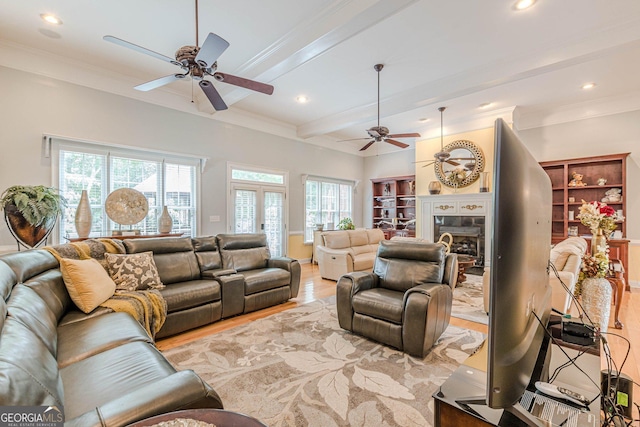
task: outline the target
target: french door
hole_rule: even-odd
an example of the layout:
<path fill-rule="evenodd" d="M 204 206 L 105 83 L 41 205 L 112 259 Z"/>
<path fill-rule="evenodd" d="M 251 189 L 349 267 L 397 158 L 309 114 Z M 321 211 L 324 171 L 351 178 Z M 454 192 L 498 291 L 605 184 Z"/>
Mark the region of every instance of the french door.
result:
<path fill-rule="evenodd" d="M 230 232 L 235 233 L 265 233 L 270 250 L 272 256 L 282 256 L 286 254 L 286 243 L 285 200 L 286 194 L 284 188 L 265 185 L 258 185 L 242 183 L 233 183 L 231 187 L 231 217 Z"/>

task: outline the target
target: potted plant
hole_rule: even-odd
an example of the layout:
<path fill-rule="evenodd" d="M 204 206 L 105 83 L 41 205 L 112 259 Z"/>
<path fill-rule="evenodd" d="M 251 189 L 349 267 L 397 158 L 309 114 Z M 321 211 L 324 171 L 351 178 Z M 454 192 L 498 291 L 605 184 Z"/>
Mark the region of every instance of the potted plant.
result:
<path fill-rule="evenodd" d="M 4 211 L 6 220 L 12 235 L 21 243 L 28 247 L 35 247 L 45 240 L 53 228 L 58 215 L 66 205 L 66 201 L 57 189 L 40 185 L 36 186 L 24 186 L 18 185 L 7 188 L 0 197 L 0 206 Z"/>
<path fill-rule="evenodd" d="M 341 230 L 351 230 L 355 229 L 355 227 L 351 219 L 352 218 L 346 217 L 341 220 L 338 224 L 337 228 Z"/>

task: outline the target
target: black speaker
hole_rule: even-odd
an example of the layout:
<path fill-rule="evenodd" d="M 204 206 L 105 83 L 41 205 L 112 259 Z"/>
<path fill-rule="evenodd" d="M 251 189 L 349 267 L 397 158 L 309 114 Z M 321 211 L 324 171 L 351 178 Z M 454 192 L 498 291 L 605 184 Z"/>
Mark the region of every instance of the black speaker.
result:
<path fill-rule="evenodd" d="M 602 409 L 611 414 L 616 413 L 632 420 L 633 394 L 633 380 L 628 376 L 622 373 L 615 371 L 601 370 L 601 387 L 603 398 L 603 405 Z M 612 408 L 613 404 L 617 408 Z"/>

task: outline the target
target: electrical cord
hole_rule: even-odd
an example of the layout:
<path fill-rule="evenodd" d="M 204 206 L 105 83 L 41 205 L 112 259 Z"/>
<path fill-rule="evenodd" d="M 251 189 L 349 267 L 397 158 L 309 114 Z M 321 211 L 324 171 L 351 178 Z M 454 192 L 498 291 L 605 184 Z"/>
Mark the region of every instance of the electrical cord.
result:
<path fill-rule="evenodd" d="M 607 388 L 608 392 L 603 397 L 603 403 L 606 408 L 611 408 L 612 412 L 606 414 L 604 426 L 612 423 L 616 426 L 616 418 L 619 426 L 621 421 L 623 425 L 631 426 L 635 419 L 628 422 L 624 422 L 624 409 L 612 396 L 617 395 L 621 373 L 630 353 L 631 345 L 630 341 L 625 336 L 610 332 L 601 332 L 604 334 L 614 336 L 623 339 L 627 344 L 627 350 L 624 358 L 619 368 L 616 365 L 611 355 L 610 347 L 606 338 L 601 334 L 601 338 L 607 362 Z M 613 372 L 615 372 L 615 381 L 612 383 Z M 635 404 L 639 412 L 640 414 L 640 406 Z"/>
<path fill-rule="evenodd" d="M 551 383 L 554 381 L 562 370 L 567 367 L 574 363 L 581 356 L 587 351 L 585 350 L 581 350 L 575 357 L 571 358 L 567 361 L 561 365 L 558 366 L 550 376 L 548 382 Z"/>
<path fill-rule="evenodd" d="M 542 321 L 536 313 L 533 310 L 532 313 L 542 327 L 545 333 L 551 340 L 562 352 L 566 356 L 568 360 L 572 359 L 559 343 L 557 341 L 555 337 L 553 337 L 547 329 L 546 325 L 544 325 Z M 584 374 L 587 379 L 599 390 L 601 389 L 601 385 L 597 384 L 584 370 L 573 361 L 571 364 L 583 374 Z M 601 397 L 601 393 L 598 393 L 595 398 L 592 399 L 589 403 L 589 405 Z"/>
<path fill-rule="evenodd" d="M 553 263 L 549 260 L 549 266 L 554 273 L 559 282 L 575 304 L 580 318 L 586 318 L 591 325 L 595 328 L 603 343 L 603 348 L 607 365 L 607 380 L 608 390 L 611 390 L 611 379 L 614 370 L 620 374 L 630 352 L 631 344 L 627 338 L 615 333 L 609 333 L 600 331 L 591 318 L 589 317 L 581 303 L 560 277 L 557 269 Z M 560 371 L 568 366 L 573 365 L 593 383 L 600 392 L 595 398 L 590 401 L 590 404 L 594 402 L 601 397 L 603 401 L 603 407 L 612 408 L 613 412 L 608 414 L 605 410 L 605 420 L 602 425 L 605 426 L 612 425 L 616 426 L 620 425 L 631 426 L 634 421 L 640 421 L 640 419 L 626 422 L 622 414 L 623 410 L 611 397 L 608 392 L 605 396 L 601 389 L 602 384 L 597 384 L 586 372 L 576 364 L 576 360 L 586 351 L 583 350 L 576 356 L 572 358 L 557 342 L 555 338 L 551 335 L 542 321 L 534 311 L 533 314 L 543 328 L 546 334 L 551 340 L 564 354 L 568 360 L 564 363 L 555 369 L 549 380 L 550 383 L 557 378 Z M 606 338 L 601 334 L 606 334 L 619 337 L 626 341 L 628 345 L 627 351 L 622 363 L 618 369 L 610 351 Z M 619 379 L 619 375 L 616 375 L 615 390 L 617 391 Z M 638 411 L 640 416 L 640 405 L 634 403 Z M 640 385 L 634 381 L 635 385 Z"/>
<path fill-rule="evenodd" d="M 553 263 L 549 260 L 549 266 L 553 271 L 556 277 L 565 290 L 570 296 L 573 301 L 576 305 L 577 311 L 578 309 L 578 314 L 580 318 L 586 317 L 590 324 L 595 327 L 595 324 L 585 311 L 584 308 L 579 300 L 563 281 L 560 277 L 559 273 L 557 269 Z"/>

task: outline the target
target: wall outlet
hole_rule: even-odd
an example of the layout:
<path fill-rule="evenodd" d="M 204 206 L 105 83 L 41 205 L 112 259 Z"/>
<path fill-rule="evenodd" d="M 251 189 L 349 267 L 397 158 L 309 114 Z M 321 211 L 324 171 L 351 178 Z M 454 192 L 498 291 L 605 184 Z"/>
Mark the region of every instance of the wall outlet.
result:
<path fill-rule="evenodd" d="M 220 220 L 221 220 L 219 215 L 212 215 L 209 217 L 209 221 L 212 222 L 220 222 Z"/>

